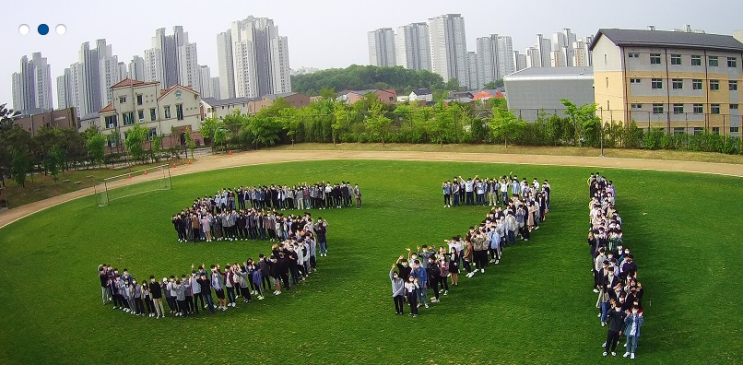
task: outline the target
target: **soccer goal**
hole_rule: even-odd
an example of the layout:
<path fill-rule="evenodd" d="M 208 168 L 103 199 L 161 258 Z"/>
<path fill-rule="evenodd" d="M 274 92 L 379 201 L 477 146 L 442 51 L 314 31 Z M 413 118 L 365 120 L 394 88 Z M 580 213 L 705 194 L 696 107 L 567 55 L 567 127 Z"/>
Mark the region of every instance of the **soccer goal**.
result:
<path fill-rule="evenodd" d="M 167 190 L 172 188 L 170 169 L 170 165 L 161 165 L 159 166 L 130 172 L 105 179 L 95 187 L 95 193 L 97 197 L 97 204 L 101 207 L 109 205 L 113 201 L 119 199 L 154 191 Z"/>

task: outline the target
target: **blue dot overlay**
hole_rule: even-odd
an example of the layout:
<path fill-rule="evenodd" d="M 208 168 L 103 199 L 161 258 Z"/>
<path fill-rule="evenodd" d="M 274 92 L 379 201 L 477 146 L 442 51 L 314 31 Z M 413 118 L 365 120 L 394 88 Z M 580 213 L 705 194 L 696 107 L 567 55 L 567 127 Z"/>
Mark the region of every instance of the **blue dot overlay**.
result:
<path fill-rule="evenodd" d="M 40 24 L 38 27 L 38 30 L 39 34 L 44 35 L 48 34 L 49 33 L 49 29 L 48 25 L 44 24 Z"/>

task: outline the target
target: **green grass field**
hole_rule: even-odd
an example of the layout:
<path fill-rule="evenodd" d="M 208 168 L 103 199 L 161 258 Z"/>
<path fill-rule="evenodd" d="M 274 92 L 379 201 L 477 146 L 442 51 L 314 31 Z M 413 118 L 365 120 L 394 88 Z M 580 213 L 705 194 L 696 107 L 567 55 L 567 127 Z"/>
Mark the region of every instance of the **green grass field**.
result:
<path fill-rule="evenodd" d="M 596 317 L 586 236 L 588 207 L 586 177 L 596 168 L 569 168 L 545 166 L 367 161 L 333 161 L 266 165 L 173 177 L 174 189 L 117 200 L 100 209 L 92 196 L 46 210 L 0 230 L 0 364 L 191 363 L 228 364 L 237 362 L 327 364 L 476 364 L 591 364 L 631 360 L 601 358 L 606 331 Z M 743 268 L 740 179 L 716 176 L 601 169 L 618 186 L 618 208 L 625 221 L 625 242 L 634 252 L 645 291 L 646 319 L 636 361 L 651 364 L 743 364 L 742 317 L 738 308 Z M 359 182 L 364 198 L 364 208 L 312 212 L 329 220 L 329 256 L 319 258 L 319 272 L 310 276 L 307 284 L 280 295 L 211 316 L 160 319 L 137 318 L 101 305 L 97 265 L 104 262 L 127 268 L 138 278 L 185 273 L 192 263 L 226 263 L 269 251 L 269 242 L 178 244 L 169 215 L 219 187 L 261 183 L 326 180 Z M 510 171 L 527 178 L 548 178 L 553 188 L 552 213 L 530 242 L 505 249 L 502 263 L 471 279 L 461 277 L 460 286 L 417 318 L 395 316 L 388 276 L 389 267 L 405 248 L 425 243 L 438 245 L 443 239 L 462 232 L 485 216 L 484 207 L 444 208 L 439 184 L 455 175 L 497 176 Z"/>

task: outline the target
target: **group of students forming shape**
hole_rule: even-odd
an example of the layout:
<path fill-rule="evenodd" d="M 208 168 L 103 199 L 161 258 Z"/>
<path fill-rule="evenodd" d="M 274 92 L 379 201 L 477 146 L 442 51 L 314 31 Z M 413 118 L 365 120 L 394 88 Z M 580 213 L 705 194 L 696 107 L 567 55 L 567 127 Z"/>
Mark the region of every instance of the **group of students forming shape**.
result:
<path fill-rule="evenodd" d="M 444 181 L 442 185 L 442 190 L 444 198 L 444 208 L 449 208 L 453 206 L 467 205 L 490 206 L 495 207 L 500 203 L 507 205 L 510 190 L 511 196 L 530 196 L 535 200 L 540 201 L 544 201 L 548 199 L 550 186 L 548 180 L 544 180 L 543 184 L 540 184 L 537 178 L 534 178 L 530 185 L 524 177 L 520 182 L 517 176 L 510 173 L 508 176 L 504 175 L 499 178 L 480 178 L 478 174 L 473 178 L 469 176 L 466 180 L 461 176 L 456 176 L 451 180 Z"/>
<path fill-rule="evenodd" d="M 416 253 L 407 248 L 407 256 L 401 254 L 390 270 L 389 275 L 392 286 L 392 295 L 397 315 L 404 315 L 404 302 L 408 302 L 411 317 L 417 317 L 421 306 L 429 309 L 429 303 L 438 303 L 441 295 L 447 296 L 449 292 L 449 279 L 454 287 L 459 285 L 460 266 L 467 272 L 467 277 L 471 278 L 477 273 L 484 274 L 488 264 L 499 264 L 502 257 L 502 248 L 516 243 L 518 238 L 528 242 L 533 230 L 539 229 L 539 223 L 544 221 L 549 210 L 550 185 L 546 182 L 542 185 L 535 179 L 534 184 L 512 191 L 510 198 L 507 190 L 504 200 L 496 199 L 486 217 L 476 226 L 471 226 L 463 238 L 461 234 L 443 242 L 447 244 L 438 247 L 423 245 L 417 248 Z M 472 184 L 475 193 L 479 193 L 476 183 L 481 180 L 476 176 L 474 180 L 468 179 Z M 511 173 L 509 177 L 503 177 L 503 181 L 518 181 L 518 177 Z M 429 300 L 428 291 L 433 290 L 434 299 Z M 448 200 L 445 188 L 445 205 Z M 465 186 L 464 191 L 468 193 L 470 189 Z M 459 178 L 455 183 L 466 180 Z M 455 195 L 458 200 L 460 195 Z"/>
<path fill-rule="evenodd" d="M 181 317 L 198 314 L 201 307 L 213 314 L 217 310 L 226 311 L 229 307 L 236 308 L 236 300 L 242 296 L 244 303 L 249 303 L 255 295 L 259 301 L 264 299 L 264 291 L 274 290 L 273 295 L 280 295 L 283 289 L 288 290 L 294 285 L 304 283 L 310 274 L 317 271 L 317 248 L 321 229 L 323 233 L 322 249 L 327 256 L 327 244 L 324 235 L 327 229 L 327 223 L 321 219 L 314 223 L 309 212 L 304 217 L 298 218 L 287 236 L 272 245 L 270 257 L 259 253 L 257 261 L 250 258 L 242 262 L 227 263 L 224 267 L 218 264 L 208 267 L 203 264 L 197 267 L 191 265 L 190 275 L 163 277 L 161 282 L 153 275 L 149 275 L 149 282 L 145 280 L 137 281 L 126 269 L 120 274 L 117 268 L 104 264 L 100 265 L 98 270 L 101 286 L 101 299 L 104 305 L 114 302 L 113 308 L 133 315 L 157 318 L 165 318 L 166 314 L 163 304 L 164 298 L 171 315 Z M 217 297 L 216 304 L 212 295 Z"/>
<path fill-rule="evenodd" d="M 591 199 L 589 206 L 590 225 L 588 239 L 592 261 L 592 271 L 594 275 L 594 293 L 598 294 L 596 306 L 599 310 L 598 316 L 602 326 L 609 326 L 606 341 L 602 346 L 604 350 L 603 356 L 617 356 L 616 348 L 621 336 L 626 336 L 626 351 L 623 357 L 635 359 L 637 346 L 644 318 L 642 299 L 644 292 L 641 284 L 638 280 L 638 271 L 633 254 L 628 247 L 624 246 L 622 227 L 623 222 L 615 206 L 616 192 L 613 183 L 598 173 L 592 174 L 588 181 Z"/>

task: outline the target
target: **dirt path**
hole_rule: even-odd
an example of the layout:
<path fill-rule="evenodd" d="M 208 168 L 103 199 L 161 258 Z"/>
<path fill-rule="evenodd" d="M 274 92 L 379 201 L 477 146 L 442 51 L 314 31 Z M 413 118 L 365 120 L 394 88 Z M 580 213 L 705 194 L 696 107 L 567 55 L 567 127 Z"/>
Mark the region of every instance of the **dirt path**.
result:
<path fill-rule="evenodd" d="M 578 166 L 665 171 L 693 172 L 743 177 L 743 166 L 734 164 L 665 160 L 565 156 L 476 153 L 377 151 L 328 151 L 322 150 L 312 151 L 269 150 L 244 152 L 231 155 L 214 155 L 202 156 L 192 164 L 179 165 L 171 170 L 171 175 L 176 176 L 212 170 L 269 163 L 315 160 L 355 159 L 368 160 L 440 161 L 529 164 L 542 165 Z M 94 188 L 87 188 L 81 190 L 58 196 L 16 208 L 0 213 L 0 228 L 36 212 L 82 197 L 94 194 Z M 140 176 L 131 182 L 143 181 L 146 177 Z M 155 177 L 150 175 L 147 180 Z"/>

